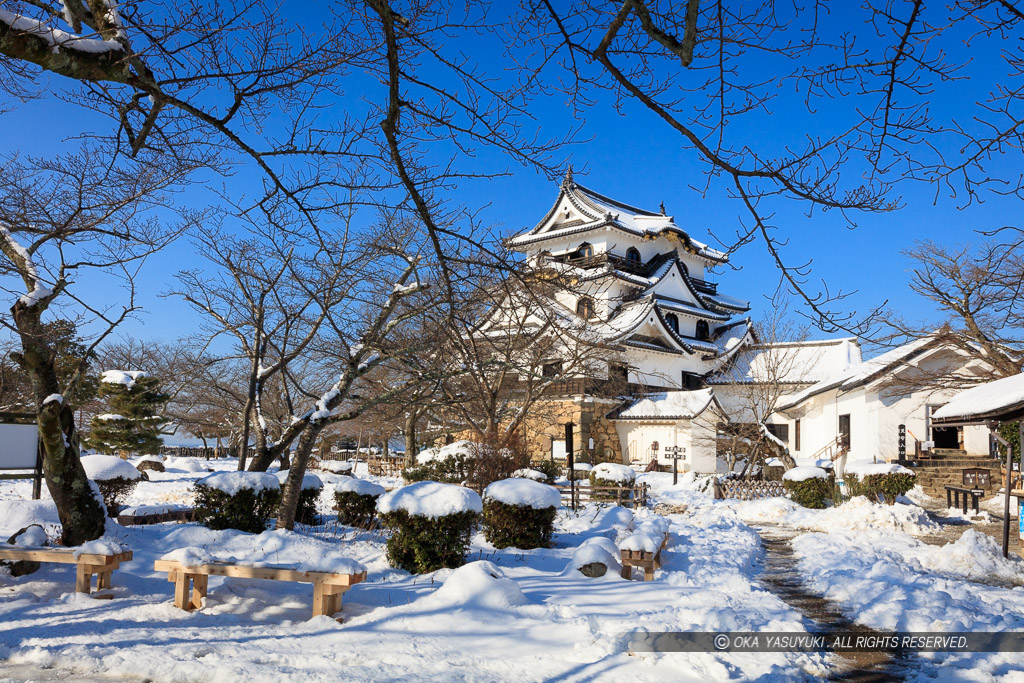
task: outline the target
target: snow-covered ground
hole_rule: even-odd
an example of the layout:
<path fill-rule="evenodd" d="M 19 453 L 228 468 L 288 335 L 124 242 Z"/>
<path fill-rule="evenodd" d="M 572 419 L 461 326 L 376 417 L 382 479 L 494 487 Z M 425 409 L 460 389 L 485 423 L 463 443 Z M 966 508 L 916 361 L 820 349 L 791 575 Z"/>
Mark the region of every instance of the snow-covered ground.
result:
<path fill-rule="evenodd" d="M 601 548 L 626 538 L 656 513 L 612 508 L 560 511 L 552 549 L 496 550 L 477 534 L 467 567 L 414 576 L 387 565 L 383 536 L 334 524 L 258 534 L 208 530 L 196 524 L 163 524 L 141 527 L 109 526 L 107 533 L 132 549 L 135 557 L 114 574 L 114 600 L 96 600 L 73 592 L 73 567 L 49 564 L 33 575 L 15 578 L 0 570 L 0 657 L 13 667 L 56 667 L 88 676 L 178 681 L 277 680 L 530 680 L 563 679 L 698 680 L 813 680 L 837 671 L 839 659 L 832 655 L 788 653 L 628 653 L 626 647 L 634 631 L 801 631 L 805 622 L 799 613 L 759 584 L 763 548 L 754 526 L 768 523 L 795 529 L 794 550 L 810 587 L 832 599 L 855 620 L 879 628 L 1024 629 L 1022 589 L 979 584 L 978 577 L 995 578 L 1004 585 L 1024 584 L 1021 564 L 995 557 L 986 537 L 966 536 L 951 547 L 926 545 L 915 537 L 931 534 L 930 521 L 913 505 L 889 507 L 857 503 L 837 510 L 807 511 L 780 500 L 744 503 L 712 501 L 691 476 L 672 488 L 670 474 L 640 475 L 652 488 L 654 500 L 669 521 L 670 543 L 654 582 L 625 581 L 614 570 L 599 579 L 586 578 L 574 569 L 573 557 L 584 543 Z M 302 563 L 313 558 L 349 558 L 365 565 L 369 577 L 344 595 L 343 624 L 326 617 L 311 618 L 311 586 L 303 584 L 212 577 L 203 610 L 189 614 L 171 606 L 173 585 L 152 564 L 164 554 L 185 546 L 270 562 Z M 188 504 L 191 484 L 212 470 L 233 470 L 233 463 L 178 459 L 137 486 L 129 505 Z M 0 538 L 33 521 L 57 522 L 49 501 L 29 502 L 29 482 L 1 482 L 0 487 Z M 921 677 L 940 680 L 944 661 L 976 667 L 978 679 L 1015 675 L 1024 665 L 1024 654 L 926 657 Z M 321 511 L 331 510 L 330 491 L 342 475 L 319 472 L 326 486 Z M 362 465 L 355 474 L 391 488 L 400 482 L 369 477 Z"/>

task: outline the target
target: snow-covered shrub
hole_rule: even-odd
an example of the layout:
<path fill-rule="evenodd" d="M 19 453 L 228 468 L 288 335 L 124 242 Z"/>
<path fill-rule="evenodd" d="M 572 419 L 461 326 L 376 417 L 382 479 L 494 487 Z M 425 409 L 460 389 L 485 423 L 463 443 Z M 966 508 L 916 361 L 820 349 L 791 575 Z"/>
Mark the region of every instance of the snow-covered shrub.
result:
<path fill-rule="evenodd" d="M 529 464 L 529 468 L 542 473 L 547 477 L 547 483 L 551 483 L 561 476 L 561 466 L 553 460 L 544 460 L 534 461 Z"/>
<path fill-rule="evenodd" d="M 100 491 L 109 517 L 116 517 L 127 497 L 131 494 L 142 477 L 142 473 L 130 463 L 116 456 L 105 455 L 82 456 L 81 461 L 88 477 L 98 485 Z"/>
<path fill-rule="evenodd" d="M 148 471 L 165 472 L 166 470 L 163 462 L 150 456 L 147 456 L 136 463 L 136 468 L 140 471 Z"/>
<path fill-rule="evenodd" d="M 873 501 L 893 505 L 897 497 L 905 494 L 913 488 L 916 483 L 916 474 L 911 470 L 896 464 L 886 463 L 850 463 L 844 471 L 844 481 L 850 496 L 864 496 Z"/>
<path fill-rule="evenodd" d="M 595 468 L 588 463 L 582 462 L 574 462 L 573 472 L 568 472 L 568 477 L 572 480 L 585 480 L 589 478 Z"/>
<path fill-rule="evenodd" d="M 366 480 L 349 477 L 335 484 L 335 509 L 339 522 L 351 526 L 367 528 L 375 517 L 377 499 L 386 492 L 384 487 Z"/>
<path fill-rule="evenodd" d="M 565 569 L 566 573 L 578 571 L 589 578 L 598 578 L 604 576 L 610 569 L 614 574 L 621 570 L 620 552 L 614 542 L 607 538 L 598 536 L 587 539 L 574 551 L 572 559 Z"/>
<path fill-rule="evenodd" d="M 822 509 L 826 507 L 825 501 L 833 499 L 833 480 L 825 470 L 817 467 L 797 467 L 786 471 L 783 477 L 783 485 L 790 494 L 790 498 L 795 502 L 807 508 Z"/>
<path fill-rule="evenodd" d="M 491 483 L 484 491 L 483 502 L 483 527 L 485 538 L 497 548 L 503 548 L 511 546 L 523 549 L 546 547 L 550 541 L 556 512 L 561 503 L 559 491 L 545 484 L 525 478 L 512 478 Z"/>
<path fill-rule="evenodd" d="M 424 573 L 445 567 L 456 567 L 462 565 L 468 552 L 472 532 L 482 510 L 482 502 L 478 494 L 465 487 L 430 481 L 420 481 L 386 493 L 378 499 L 376 508 L 382 524 L 393 533 L 387 542 L 387 556 L 392 565 L 414 573 Z"/>
<path fill-rule="evenodd" d="M 512 473 L 513 478 L 523 478 L 542 483 L 549 483 L 548 476 L 542 472 L 534 469 L 526 468 L 521 468 Z"/>
<path fill-rule="evenodd" d="M 317 507 L 319 499 L 323 489 L 322 481 L 315 475 L 306 472 L 303 477 L 299 500 L 296 515 L 296 521 L 302 524 L 311 525 L 316 524 L 318 512 Z M 283 492 L 289 471 L 285 470 L 276 474 L 280 488 Z"/>
<path fill-rule="evenodd" d="M 316 462 L 318 469 L 336 474 L 351 476 L 353 469 L 353 465 L 351 461 L 347 460 L 325 460 L 321 459 Z"/>
<path fill-rule="evenodd" d="M 598 486 L 621 486 L 626 487 L 630 486 L 634 483 L 636 475 L 635 471 L 631 468 L 624 465 L 613 463 L 602 463 L 590 470 L 589 478 L 591 485 Z"/>
<path fill-rule="evenodd" d="M 263 533 L 274 514 L 280 498 L 280 486 L 277 477 L 270 473 L 236 471 L 213 474 L 196 482 L 193 487 L 197 521 L 209 528 L 217 530 L 231 528 L 254 533 Z"/>
<path fill-rule="evenodd" d="M 515 470 L 528 463 L 528 459 L 507 448 L 498 448 L 482 443 L 465 440 L 460 440 L 444 446 L 427 449 L 417 455 L 417 465 L 402 470 L 402 477 L 406 482 L 429 481 L 448 483 L 460 483 L 467 482 L 475 486 L 485 486 L 494 481 L 510 477 Z"/>

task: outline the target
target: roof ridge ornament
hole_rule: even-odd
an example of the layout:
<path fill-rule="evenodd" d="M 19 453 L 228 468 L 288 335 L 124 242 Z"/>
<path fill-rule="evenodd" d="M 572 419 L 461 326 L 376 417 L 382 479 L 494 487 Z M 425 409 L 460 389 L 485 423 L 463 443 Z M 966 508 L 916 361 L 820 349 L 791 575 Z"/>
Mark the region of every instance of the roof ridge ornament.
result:
<path fill-rule="evenodd" d="M 567 187 L 570 185 L 574 184 L 574 174 L 573 165 L 569 164 L 567 168 L 565 176 L 562 183 L 562 187 Z"/>
<path fill-rule="evenodd" d="M 665 205 L 663 201 L 661 201 L 659 206 L 660 208 L 660 212 L 662 216 L 666 216 L 667 215 Z"/>

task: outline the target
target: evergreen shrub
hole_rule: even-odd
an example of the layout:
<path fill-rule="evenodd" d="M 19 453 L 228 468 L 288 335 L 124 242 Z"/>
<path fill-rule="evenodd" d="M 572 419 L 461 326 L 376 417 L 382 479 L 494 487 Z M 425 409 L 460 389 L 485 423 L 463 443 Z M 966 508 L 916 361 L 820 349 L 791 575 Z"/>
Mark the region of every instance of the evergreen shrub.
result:
<path fill-rule="evenodd" d="M 528 506 L 512 505 L 485 497 L 483 505 L 483 529 L 486 540 L 497 548 L 513 547 L 524 549 L 547 547 L 552 537 L 556 508 L 552 507 L 537 509 Z"/>
<path fill-rule="evenodd" d="M 387 558 L 393 566 L 415 573 L 426 573 L 442 568 L 454 568 L 464 564 L 473 530 L 479 518 L 479 513 L 469 510 L 439 517 L 431 517 L 409 514 L 406 510 L 398 509 L 379 515 L 382 524 L 392 532 L 387 542 Z"/>
<path fill-rule="evenodd" d="M 210 529 L 219 530 L 231 528 L 252 533 L 262 533 L 273 518 L 280 500 L 280 491 L 277 485 L 277 479 L 272 475 L 266 475 L 261 485 L 246 487 L 234 487 L 230 493 L 217 487 L 215 483 L 203 483 L 218 477 L 223 477 L 227 475 L 255 475 L 260 473 L 233 472 L 215 475 L 199 481 L 194 484 L 193 488 L 196 517 L 199 522 Z"/>
<path fill-rule="evenodd" d="M 801 481 L 783 480 L 784 487 L 790 494 L 792 500 L 802 506 L 815 509 L 822 509 L 826 507 L 825 501 L 833 499 L 833 478 L 809 478 Z"/>

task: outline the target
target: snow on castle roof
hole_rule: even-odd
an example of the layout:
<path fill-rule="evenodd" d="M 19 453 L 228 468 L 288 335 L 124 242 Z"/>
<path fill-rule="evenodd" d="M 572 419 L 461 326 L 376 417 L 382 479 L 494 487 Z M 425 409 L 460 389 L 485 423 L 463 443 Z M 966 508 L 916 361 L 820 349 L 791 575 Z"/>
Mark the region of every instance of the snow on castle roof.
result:
<path fill-rule="evenodd" d="M 712 403 L 719 404 L 711 388 L 693 391 L 672 391 L 653 394 L 636 400 L 631 404 L 612 413 L 609 419 L 691 419 L 701 415 Z"/>
<path fill-rule="evenodd" d="M 675 224 L 673 217 L 631 206 L 602 195 L 578 184 L 567 177 L 561 186 L 559 195 L 552 208 L 537 226 L 508 240 L 509 246 L 518 247 L 549 239 L 557 238 L 608 226 L 615 227 L 630 234 L 644 238 L 655 238 L 664 234 L 674 234 L 698 256 L 716 262 L 728 262 L 728 255 L 690 237 L 688 233 Z M 548 230 L 543 230 L 548 224 L 564 197 L 585 217 L 580 221 L 573 221 L 561 227 L 556 223 Z"/>
<path fill-rule="evenodd" d="M 841 374 L 862 362 L 859 344 L 856 338 L 850 337 L 841 339 L 758 344 L 750 345 L 740 350 L 733 365 L 707 380 L 711 384 L 743 384 L 769 381 L 786 384 L 812 384 Z"/>
<path fill-rule="evenodd" d="M 937 420 L 970 420 L 997 419 L 1001 415 L 1020 412 L 1024 407 L 1024 373 L 979 385 L 966 390 L 956 395 L 949 403 L 935 411 L 932 417 Z"/>

